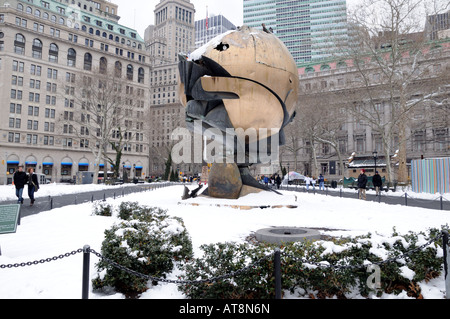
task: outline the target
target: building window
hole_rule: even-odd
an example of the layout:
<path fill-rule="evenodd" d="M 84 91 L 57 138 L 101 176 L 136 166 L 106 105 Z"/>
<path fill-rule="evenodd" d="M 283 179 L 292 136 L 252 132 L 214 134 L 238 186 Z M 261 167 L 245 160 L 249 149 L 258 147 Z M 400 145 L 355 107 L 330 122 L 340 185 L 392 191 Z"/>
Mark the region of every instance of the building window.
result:
<path fill-rule="evenodd" d="M 107 62 L 106 58 L 102 57 L 100 59 L 99 70 L 100 74 L 106 74 L 107 72 Z"/>
<path fill-rule="evenodd" d="M 58 47 L 55 43 L 51 43 L 50 45 L 49 52 L 49 61 L 52 62 L 57 63 L 58 61 L 58 51 L 59 51 Z"/>
<path fill-rule="evenodd" d="M 32 57 L 37 59 L 41 59 L 42 57 L 42 43 L 39 39 L 35 39 L 33 40 L 32 51 Z"/>
<path fill-rule="evenodd" d="M 74 49 L 70 48 L 68 51 L 67 58 L 67 65 L 73 67 L 77 66 L 76 65 L 76 51 Z"/>
<path fill-rule="evenodd" d="M 138 83 L 144 83 L 144 70 L 142 67 L 138 69 Z"/>
<path fill-rule="evenodd" d="M 21 34 L 16 34 L 15 38 L 14 47 L 14 52 L 17 54 L 24 55 L 25 51 L 25 37 Z"/>
<path fill-rule="evenodd" d="M 86 70 L 91 71 L 92 67 L 92 55 L 90 53 L 86 53 L 84 57 L 84 70 Z"/>
<path fill-rule="evenodd" d="M 133 76 L 134 70 L 132 65 L 130 63 L 127 67 L 127 79 L 131 81 L 133 80 Z"/>

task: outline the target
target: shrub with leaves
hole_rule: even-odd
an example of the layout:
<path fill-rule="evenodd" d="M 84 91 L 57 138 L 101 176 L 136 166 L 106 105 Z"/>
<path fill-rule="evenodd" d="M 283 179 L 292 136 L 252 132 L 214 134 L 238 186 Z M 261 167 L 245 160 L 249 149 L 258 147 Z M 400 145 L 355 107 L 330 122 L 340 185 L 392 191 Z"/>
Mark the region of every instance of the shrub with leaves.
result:
<path fill-rule="evenodd" d="M 93 206 L 93 214 L 99 216 L 112 216 L 113 210 L 113 209 L 112 205 L 106 202 L 100 201 L 96 201 Z"/>
<path fill-rule="evenodd" d="M 442 239 L 433 240 L 439 237 L 439 230 L 433 228 L 428 234 L 411 232 L 406 235 L 399 235 L 395 231 L 391 237 L 374 234 L 369 234 L 353 238 L 331 238 L 325 241 L 291 243 L 282 247 L 282 290 L 312 298 L 346 298 L 356 295 L 365 297 L 380 295 L 384 292 L 397 294 L 405 290 L 410 297 L 422 298 L 418 282 L 429 280 L 440 275 L 443 262 L 441 252 Z M 236 272 L 245 267 L 245 271 L 229 277 L 204 283 L 199 283 L 178 287 L 190 298 L 274 298 L 273 253 L 276 246 L 264 244 L 255 245 L 251 244 L 220 243 L 200 246 L 204 256 L 192 260 L 184 266 L 186 280 L 210 279 Z M 369 274 L 366 267 L 370 264 L 379 264 L 381 275 L 381 289 L 372 291 L 367 284 Z M 254 266 L 255 261 L 261 260 L 264 256 L 270 256 Z"/>
<path fill-rule="evenodd" d="M 182 262 L 192 257 L 192 242 L 181 218 L 168 216 L 166 211 L 153 207 L 139 206 L 135 203 L 123 203 L 119 209 L 119 215 L 127 219 L 116 224 L 110 229 L 105 231 L 105 238 L 102 244 L 101 253 L 104 257 L 114 261 L 120 265 L 142 274 L 154 277 L 164 277 L 173 270 L 175 262 Z M 97 265 L 99 273 L 98 277 L 92 281 L 94 289 L 99 289 L 110 286 L 129 297 L 133 297 L 147 290 L 149 285 L 146 278 L 140 277 L 115 267 L 102 258 Z"/>

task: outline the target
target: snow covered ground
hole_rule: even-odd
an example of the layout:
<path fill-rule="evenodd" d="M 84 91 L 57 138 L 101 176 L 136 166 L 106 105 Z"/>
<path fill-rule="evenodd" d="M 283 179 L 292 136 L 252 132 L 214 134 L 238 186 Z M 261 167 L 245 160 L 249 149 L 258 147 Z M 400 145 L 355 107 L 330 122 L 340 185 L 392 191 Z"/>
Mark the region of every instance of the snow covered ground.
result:
<path fill-rule="evenodd" d="M 142 205 L 157 206 L 167 210 L 170 215 L 182 217 L 192 239 L 195 255 L 200 256 L 199 245 L 226 241 L 243 242 L 247 236 L 259 229 L 274 226 L 294 226 L 330 229 L 321 233 L 337 236 L 352 236 L 366 234 L 370 232 L 388 236 L 392 234 L 393 228 L 402 235 L 410 231 L 425 231 L 433 227 L 439 228 L 450 222 L 450 212 L 372 202 L 346 198 L 283 191 L 283 204 L 295 204 L 298 208 L 276 208 L 241 210 L 224 206 L 220 207 L 212 206 L 211 199 L 199 198 L 188 200 L 196 202 L 199 206 L 180 204 L 184 186 L 178 185 L 146 192 L 127 195 L 116 199 L 106 200 L 117 207 L 122 201 L 137 201 Z M 23 218 L 15 234 L 0 234 L 0 244 L 1 250 L 0 265 L 20 263 L 44 259 L 76 250 L 87 244 L 96 251 L 100 252 L 105 230 L 109 228 L 118 220 L 114 217 L 92 216 L 92 203 L 85 203 L 51 210 Z M 81 299 L 82 254 L 78 253 L 72 256 L 31 266 L 7 268 L 0 268 L 0 299 L 30 298 L 42 299 L 65 298 Z M 95 185 L 71 185 L 50 184 L 42 186 L 36 197 L 93 190 L 109 186 Z M 163 298 L 186 298 L 178 289 L 176 284 L 161 283 L 141 295 L 140 299 Z M 263 205 L 280 204 L 280 196 L 270 193 L 263 196 L 252 194 L 235 201 L 219 200 L 222 204 Z M 444 298 L 445 289 L 443 276 L 421 285 L 423 297 L 440 299 Z M 0 186 L 0 201 L 15 198 L 12 186 Z M 119 299 L 125 297 L 118 293 L 107 295 L 90 291 L 89 299 Z M 98 258 L 91 253 L 91 278 L 95 277 Z M 404 293 L 397 296 L 386 295 L 385 298 L 408 298 Z M 173 272 L 171 279 L 177 279 L 177 271 Z M 411 194 L 419 198 L 422 194 Z"/>

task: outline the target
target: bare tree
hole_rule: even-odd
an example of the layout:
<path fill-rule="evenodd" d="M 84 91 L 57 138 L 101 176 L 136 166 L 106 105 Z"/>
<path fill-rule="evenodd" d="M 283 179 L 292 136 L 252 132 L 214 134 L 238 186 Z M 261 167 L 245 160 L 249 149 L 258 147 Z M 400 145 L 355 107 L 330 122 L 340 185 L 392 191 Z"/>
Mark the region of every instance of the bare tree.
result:
<path fill-rule="evenodd" d="M 351 61 L 359 76 L 355 76 L 354 91 L 345 97 L 350 112 L 366 122 L 381 137 L 389 180 L 393 180 L 393 173 L 391 169 L 391 155 L 394 151 L 393 141 L 397 137 L 398 143 L 397 147 L 399 164 L 398 181 L 407 183 L 407 168 L 406 164 L 408 135 L 407 128 L 412 113 L 420 105 L 425 102 L 433 103 L 444 82 L 439 74 L 430 75 L 430 69 L 436 58 L 436 54 L 440 54 L 422 31 L 424 27 L 416 22 L 425 20 L 424 6 L 429 5 L 429 1 L 419 0 L 364 0 L 349 16 L 349 44 L 343 51 L 342 59 Z M 435 9 L 438 5 L 437 1 L 432 4 Z M 390 109 L 386 113 L 386 106 Z"/>
<path fill-rule="evenodd" d="M 92 152 L 94 159 L 94 183 L 97 183 L 100 163 L 106 161 L 113 165 L 117 176 L 120 165 L 121 154 L 123 150 L 131 151 L 131 140 L 144 140 L 142 135 L 144 130 L 144 123 L 143 119 L 145 115 L 141 104 L 145 94 L 143 89 L 133 87 L 132 83 L 125 78 L 116 70 L 109 72 L 100 63 L 100 68 L 95 70 L 91 73 L 80 75 L 72 81 L 71 86 L 66 85 L 65 94 L 65 101 L 75 114 L 67 117 L 65 113 L 63 119 L 72 132 L 68 132 L 74 134 L 80 139 L 80 147 Z M 107 174 L 107 164 L 104 168 L 106 180 Z M 114 157 L 109 156 L 113 150 Z M 67 98 L 69 92 L 71 99 Z"/>

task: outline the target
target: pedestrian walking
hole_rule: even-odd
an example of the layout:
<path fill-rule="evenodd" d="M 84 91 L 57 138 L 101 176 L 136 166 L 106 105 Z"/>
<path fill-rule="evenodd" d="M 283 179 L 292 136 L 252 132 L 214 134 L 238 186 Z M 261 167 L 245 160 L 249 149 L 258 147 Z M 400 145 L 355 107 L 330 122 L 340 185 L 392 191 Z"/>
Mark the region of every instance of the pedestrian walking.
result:
<path fill-rule="evenodd" d="M 309 188 L 311 181 L 311 179 L 308 175 L 307 177 L 306 175 L 305 180 L 306 189 L 309 190 Z"/>
<path fill-rule="evenodd" d="M 357 183 L 359 195 L 359 199 L 367 200 L 366 199 L 366 191 L 367 177 L 365 174 L 365 170 L 363 169 L 360 170 L 360 174 L 358 177 Z"/>
<path fill-rule="evenodd" d="M 27 176 L 25 172 L 23 171 L 23 167 L 21 164 L 18 168 L 18 170 L 14 173 L 13 178 L 13 182 L 15 186 L 16 191 L 16 195 L 18 199 L 17 203 L 19 204 L 23 204 L 23 191 L 24 187 L 27 182 Z"/>
<path fill-rule="evenodd" d="M 30 199 L 30 205 L 31 207 L 34 203 L 35 202 L 34 193 L 38 191 L 39 187 L 38 179 L 36 174 L 34 172 L 33 168 L 29 168 L 28 171 L 28 178 L 27 182 L 28 186 L 28 195 Z"/>
<path fill-rule="evenodd" d="M 281 188 L 280 187 L 281 182 L 281 178 L 277 173 L 276 181 L 277 189 Z"/>
<path fill-rule="evenodd" d="M 320 174 L 318 179 L 319 185 L 319 190 L 324 190 L 324 176 L 321 174 Z"/>
<path fill-rule="evenodd" d="M 381 176 L 379 174 L 377 170 L 374 175 L 372 180 L 375 188 L 376 194 L 376 196 L 379 196 L 381 194 L 382 182 Z"/>

